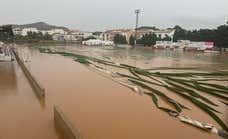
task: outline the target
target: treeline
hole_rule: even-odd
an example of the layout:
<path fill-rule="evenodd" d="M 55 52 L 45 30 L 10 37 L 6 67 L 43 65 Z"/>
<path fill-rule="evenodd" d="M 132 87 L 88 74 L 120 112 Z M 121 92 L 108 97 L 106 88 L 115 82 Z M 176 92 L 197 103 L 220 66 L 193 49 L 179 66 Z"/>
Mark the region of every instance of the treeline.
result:
<path fill-rule="evenodd" d="M 115 35 L 113 40 L 115 44 L 127 44 L 127 41 L 126 36 L 119 34 L 117 34 Z"/>
<path fill-rule="evenodd" d="M 173 37 L 173 41 L 176 42 L 179 40 L 201 41 L 205 41 L 214 42 L 215 44 L 215 46 L 219 47 L 228 48 L 228 21 L 227 24 L 223 25 L 220 26 L 215 29 L 203 29 L 190 31 L 182 28 L 183 27 L 177 26 L 176 26 L 172 29 L 175 29 L 175 33 Z M 154 34 L 149 33 L 144 35 L 139 39 L 136 40 L 137 44 L 145 46 L 151 46 L 156 44 L 156 41 L 172 41 L 172 39 L 168 36 L 162 39 L 161 37 L 158 37 Z M 127 44 L 127 42 L 131 45 L 134 45 L 135 43 L 135 37 L 133 36 L 131 36 L 128 42 L 126 38 L 126 37 L 120 34 L 116 34 L 114 38 L 114 43 L 117 44 Z"/>
<path fill-rule="evenodd" d="M 154 33 L 147 33 L 149 34 L 144 34 L 141 38 L 137 39 L 136 42 L 138 45 L 149 46 L 155 45 L 156 43 L 156 41 L 171 41 L 172 39 L 168 36 L 167 35 L 163 38 L 160 37 L 162 36 L 157 37 Z M 120 34 L 116 34 L 114 37 L 114 43 L 117 44 L 127 44 L 129 42 L 130 45 L 134 45 L 135 43 L 135 36 L 131 35 L 129 39 L 129 40 L 128 42 L 125 36 Z"/>
<path fill-rule="evenodd" d="M 8 33 L 11 31 L 9 30 L 8 30 L 4 32 L 0 32 L 0 41 L 5 42 L 11 43 L 14 42 L 26 42 L 30 43 L 44 41 L 49 41 L 53 40 L 52 36 L 48 34 L 42 34 L 41 32 L 37 33 L 33 32 L 28 32 L 26 36 L 18 35 L 14 35 L 11 33 L 12 34 Z"/>
<path fill-rule="evenodd" d="M 28 43 L 33 42 L 48 41 L 53 40 L 52 36 L 48 34 L 42 34 L 41 32 L 37 33 L 33 32 L 28 32 L 26 36 L 19 35 L 15 35 L 13 38 L 14 42 L 30 42 Z"/>
<path fill-rule="evenodd" d="M 204 29 L 189 31 L 184 29 L 179 26 L 175 26 L 174 29 L 176 30 L 174 36 L 174 41 L 181 40 L 199 41 L 210 41 L 215 43 L 215 46 L 220 47 L 228 47 L 228 21 L 227 24 L 223 25 L 220 26 L 215 29 Z"/>
<path fill-rule="evenodd" d="M 11 42 L 13 39 L 13 34 L 14 36 L 13 32 L 12 27 L 11 25 L 6 25 L 4 26 L 0 26 L 0 41 L 5 42 Z"/>

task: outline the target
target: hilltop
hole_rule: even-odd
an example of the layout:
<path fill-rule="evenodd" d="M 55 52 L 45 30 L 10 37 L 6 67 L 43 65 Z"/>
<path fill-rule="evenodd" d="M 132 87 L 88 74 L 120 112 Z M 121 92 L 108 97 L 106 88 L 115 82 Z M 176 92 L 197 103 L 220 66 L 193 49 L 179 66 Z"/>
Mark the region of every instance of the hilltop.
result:
<path fill-rule="evenodd" d="M 44 30 L 59 29 L 63 29 L 65 31 L 69 31 L 69 29 L 65 27 L 52 25 L 48 24 L 44 22 L 37 22 L 35 23 L 28 24 L 18 25 L 13 25 L 13 28 L 37 28 L 39 30 Z"/>

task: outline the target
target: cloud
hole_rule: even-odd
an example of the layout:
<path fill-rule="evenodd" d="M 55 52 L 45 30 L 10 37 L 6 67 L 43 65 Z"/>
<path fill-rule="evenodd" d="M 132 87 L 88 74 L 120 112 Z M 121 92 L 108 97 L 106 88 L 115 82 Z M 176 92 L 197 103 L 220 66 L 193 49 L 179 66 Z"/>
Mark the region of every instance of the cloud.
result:
<path fill-rule="evenodd" d="M 155 0 L 137 0 L 139 1 L 131 0 L 6 0 L 0 0 L 1 5 L 0 12 L 0 24 L 15 23 L 17 24 L 41 21 L 45 21 L 52 24 L 68 26 L 69 28 L 88 30 L 103 30 L 109 28 L 133 28 L 135 23 L 134 9 L 139 8 L 141 9 L 140 20 L 140 25 L 155 25 L 162 28 L 171 27 L 178 24 L 188 28 L 195 28 L 206 27 L 211 28 L 217 25 L 225 23 L 228 16 L 225 16 L 228 10 L 228 0 Z"/>

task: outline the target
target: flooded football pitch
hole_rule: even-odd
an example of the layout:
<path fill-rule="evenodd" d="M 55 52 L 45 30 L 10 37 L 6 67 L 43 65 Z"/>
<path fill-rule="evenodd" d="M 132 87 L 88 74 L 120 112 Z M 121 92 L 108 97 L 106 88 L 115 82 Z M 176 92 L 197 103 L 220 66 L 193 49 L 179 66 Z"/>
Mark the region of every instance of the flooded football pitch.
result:
<path fill-rule="evenodd" d="M 40 51 L 37 46 L 28 49 L 30 54 L 30 60 L 25 63 L 27 67 L 35 78 L 40 82 L 45 89 L 46 96 L 44 104 L 41 104 L 16 61 L 0 63 L 0 111 L 1 115 L 0 122 L 0 139 L 12 139 L 16 138 L 31 139 L 61 139 L 63 138 L 54 125 L 53 114 L 53 106 L 58 105 L 65 113 L 75 127 L 85 139 L 136 139 L 140 138 L 144 139 L 159 138 L 192 139 L 193 137 L 197 139 L 212 139 L 219 138 L 217 135 L 209 133 L 184 123 L 180 122 L 177 118 L 170 116 L 167 112 L 175 112 L 181 115 L 188 116 L 201 122 L 213 124 L 217 129 L 224 129 L 224 127 L 202 108 L 183 96 L 176 94 L 179 91 L 188 96 L 195 95 L 196 101 L 200 101 L 210 107 L 210 111 L 217 115 L 225 125 L 228 125 L 228 111 L 227 107 L 224 103 L 226 100 L 226 90 L 221 88 L 215 88 L 223 86 L 225 88 L 228 86 L 227 76 L 220 76 L 226 74 L 228 67 L 227 54 L 207 53 L 200 53 L 164 50 L 154 50 L 150 48 L 137 48 L 133 49 L 129 48 L 95 47 L 69 46 L 57 46 L 41 47 L 53 51 Z M 182 82 L 186 81 L 196 81 L 201 84 L 201 88 L 195 89 L 190 89 L 197 83 L 187 82 L 190 86 L 186 87 L 186 84 L 177 83 L 177 80 Z M 214 90 L 215 94 L 208 94 L 207 91 L 199 91 L 202 87 Z M 165 87 L 174 87 L 179 88 L 185 86 L 186 90 L 180 90 L 172 91 Z M 19 52 L 23 52 L 24 48 L 18 48 Z M 224 95 L 217 95 L 217 90 Z M 159 104 L 156 106 L 154 97 Z M 208 86 L 215 83 L 217 86 Z M 154 96 L 150 95 L 157 91 Z"/>

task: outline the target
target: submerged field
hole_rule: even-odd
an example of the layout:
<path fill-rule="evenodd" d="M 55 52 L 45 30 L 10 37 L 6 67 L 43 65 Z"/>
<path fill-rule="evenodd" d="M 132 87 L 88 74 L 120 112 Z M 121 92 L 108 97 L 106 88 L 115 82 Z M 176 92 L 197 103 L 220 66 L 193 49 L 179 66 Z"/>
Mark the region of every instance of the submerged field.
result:
<path fill-rule="evenodd" d="M 120 53 L 115 53 L 119 56 L 112 55 L 108 56 L 106 52 L 105 53 L 99 52 L 91 55 L 89 55 L 90 51 L 85 51 L 81 53 L 80 49 L 76 50 L 73 48 L 69 48 L 65 50 L 61 48 L 39 48 L 41 53 L 56 54 L 64 56 L 72 59 L 75 61 L 85 65 L 90 69 L 132 90 L 141 95 L 145 95 L 150 97 L 154 105 L 158 109 L 163 112 L 175 117 L 182 116 L 191 116 L 191 112 L 188 111 L 194 111 L 194 107 L 188 106 L 189 102 L 202 112 L 206 114 L 217 123 L 214 126 L 220 125 L 216 128 L 228 131 L 227 125 L 224 119 L 225 113 L 223 108 L 228 105 L 228 89 L 227 85 L 228 79 L 228 71 L 226 71 L 226 64 L 222 65 L 218 65 L 222 67 L 215 67 L 212 65 L 217 63 L 211 63 L 211 61 L 205 60 L 202 60 L 207 58 L 207 54 L 198 61 L 191 59 L 187 59 L 183 57 L 183 59 L 175 58 L 180 60 L 179 65 L 158 66 L 164 64 L 164 63 L 149 62 L 153 61 L 154 53 L 153 51 L 150 58 L 147 56 L 143 57 L 145 54 L 149 55 L 148 52 L 144 54 L 134 50 L 119 50 Z M 126 54 L 120 55 L 122 53 L 129 53 L 132 51 L 135 56 L 131 54 L 127 55 Z M 138 65 L 132 63 L 132 61 L 138 62 Z M 172 60 L 176 57 L 169 56 Z M 192 119 L 198 120 L 199 116 Z M 137 58 L 137 56 L 145 58 L 143 59 Z M 203 123 L 207 123 L 207 121 L 200 121 Z M 192 53 L 196 56 L 200 54 Z M 181 60 L 183 60 L 183 65 L 181 65 Z M 190 67 L 186 67 L 184 64 L 188 65 Z M 149 52 L 153 50 L 145 50 Z M 130 56 L 126 58 L 126 60 L 124 56 Z M 203 65 L 199 65 L 201 61 Z M 106 51 L 113 51 L 108 49 Z"/>
<path fill-rule="evenodd" d="M 52 46 L 50 47 L 41 46 L 29 49 L 26 53 L 30 52 L 31 60 L 25 64 L 30 70 L 34 76 L 46 90 L 45 104 L 41 104 L 36 97 L 26 80 L 17 64 L 10 65 L 2 64 L 0 66 L 1 82 L 6 84 L 0 84 L 1 92 L 1 112 L 3 117 L 0 120 L 3 123 L 8 123 L 0 126 L 1 137 L 10 139 L 15 137 L 24 138 L 54 138 L 62 139 L 58 132 L 53 127 L 53 106 L 58 105 L 66 114 L 71 122 L 80 132 L 84 139 L 92 139 L 96 138 L 103 139 L 124 139 L 128 138 L 135 139 L 165 138 L 188 139 L 194 138 L 199 139 L 203 138 L 208 139 L 221 138 L 216 135 L 187 124 L 181 123 L 179 117 L 186 116 L 203 123 L 210 123 L 218 129 L 227 130 L 227 109 L 228 63 L 226 63 L 226 54 L 189 53 L 166 51 L 159 51 L 148 48 L 138 48 L 134 49 L 126 48 L 109 48 L 70 46 Z M 19 128 L 15 123 L 23 124 L 23 128 Z M 19 52 L 23 52 L 25 48 L 19 48 Z M 14 135 L 9 133 L 14 131 Z M 6 105 L 10 107 L 5 109 Z M 24 134 L 25 131 L 30 133 Z"/>

